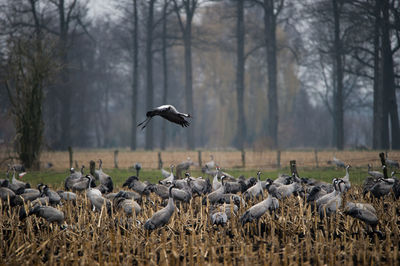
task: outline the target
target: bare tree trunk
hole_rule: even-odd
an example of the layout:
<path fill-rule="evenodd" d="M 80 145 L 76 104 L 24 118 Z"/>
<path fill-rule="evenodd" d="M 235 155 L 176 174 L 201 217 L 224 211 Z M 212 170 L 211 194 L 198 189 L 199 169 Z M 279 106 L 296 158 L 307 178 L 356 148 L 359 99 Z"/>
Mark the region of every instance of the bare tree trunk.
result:
<path fill-rule="evenodd" d="M 184 36 L 184 40 L 185 62 L 185 88 L 186 98 L 185 96 L 186 107 L 189 114 L 193 115 L 194 111 L 193 100 L 193 93 L 192 82 L 193 84 L 192 75 L 192 54 L 191 49 L 192 41 L 191 20 L 187 19 L 186 24 L 186 28 Z M 194 125 L 192 122 L 192 126 L 188 127 L 187 141 L 187 145 L 188 149 L 192 150 L 195 148 L 194 137 Z"/>
<path fill-rule="evenodd" d="M 343 118 L 344 114 L 343 107 L 343 74 L 342 51 L 342 47 L 340 33 L 340 7 L 337 0 L 332 0 L 333 7 L 334 27 L 334 44 L 335 70 L 334 91 L 335 89 L 334 98 L 334 116 L 335 144 L 337 149 L 342 150 L 344 145 L 344 135 Z"/>
<path fill-rule="evenodd" d="M 154 95 L 153 86 L 153 53 L 152 49 L 153 39 L 153 24 L 154 8 L 154 4 L 155 0 L 150 0 L 148 8 L 147 28 L 146 41 L 146 76 L 147 83 L 146 98 L 146 106 L 147 110 L 153 109 L 153 93 Z M 146 140 L 145 147 L 148 151 L 153 149 L 153 127 L 151 123 L 149 123 L 146 129 Z"/>
<path fill-rule="evenodd" d="M 383 106 L 382 79 L 380 63 L 381 62 L 380 57 L 381 38 L 380 37 L 381 19 L 380 15 L 381 11 L 380 5 L 380 1 L 375 1 L 374 14 L 375 19 L 374 32 L 374 82 L 373 89 L 374 87 L 373 108 L 373 149 L 379 149 L 383 148 L 383 124 L 384 117 L 383 110 Z"/>
<path fill-rule="evenodd" d="M 192 81 L 192 55 L 191 51 L 192 39 L 192 22 L 194 14 L 198 4 L 198 0 L 181 0 L 182 5 L 178 5 L 177 0 L 173 0 L 175 7 L 175 12 L 177 16 L 183 37 L 184 48 L 185 72 L 185 100 L 187 112 L 192 115 L 194 115 L 193 96 Z M 187 145 L 188 149 L 195 149 L 194 123 L 194 119 L 192 125 L 188 128 L 187 141 Z M 186 16 L 184 26 L 180 13 L 180 8 L 183 8 Z"/>
<path fill-rule="evenodd" d="M 72 145 L 71 140 L 71 133 L 70 129 L 71 123 L 70 124 L 71 116 L 71 94 L 70 89 L 68 85 L 69 80 L 68 61 L 67 49 L 68 35 L 68 22 L 65 17 L 65 11 L 64 0 L 59 0 L 58 5 L 59 18 L 60 36 L 61 61 L 64 68 L 61 74 L 61 81 L 62 83 L 60 87 L 61 91 L 62 98 L 60 100 L 62 108 L 61 109 L 61 134 L 60 147 L 63 149 L 67 149 L 68 146 Z"/>
<path fill-rule="evenodd" d="M 267 133 L 270 141 L 271 148 L 275 148 L 278 147 L 278 128 L 279 114 L 278 116 L 279 109 L 278 105 L 277 84 L 277 69 L 276 34 L 276 14 L 274 14 L 274 0 L 264 0 L 264 8 L 265 12 L 264 17 L 264 23 L 265 29 L 267 58 L 268 72 L 268 129 Z"/>
<path fill-rule="evenodd" d="M 133 60 L 132 65 L 133 71 L 132 76 L 133 74 L 132 81 L 132 100 L 131 115 L 132 115 L 131 119 L 132 123 L 131 130 L 131 141 L 130 146 L 131 150 L 136 150 L 137 146 L 136 139 L 137 125 L 136 127 L 137 119 L 137 107 L 138 85 L 138 30 L 138 19 L 137 4 L 137 0 L 133 0 L 133 13 L 134 27 L 132 36 L 133 40 Z"/>
<path fill-rule="evenodd" d="M 387 109 L 388 115 L 390 115 L 391 128 L 392 142 L 392 149 L 400 149 L 400 137 L 399 118 L 397 108 L 397 103 L 395 89 L 395 79 L 393 59 L 393 55 L 392 51 L 391 46 L 389 18 L 389 4 L 388 0 L 383 0 L 382 11 L 383 18 L 382 29 L 382 49 L 383 71 L 383 75 L 382 79 L 383 83 L 383 87 L 385 91 L 384 95 L 384 99 L 388 100 Z"/>
<path fill-rule="evenodd" d="M 237 3 L 237 58 L 236 79 L 237 101 L 237 108 L 238 112 L 237 123 L 237 145 L 236 143 L 238 149 L 243 149 L 246 136 L 246 123 L 244 109 L 244 73 L 245 60 L 244 53 L 244 0 L 238 0 Z"/>
<path fill-rule="evenodd" d="M 167 104 L 168 94 L 168 74 L 167 53 L 167 14 L 168 4 L 169 4 L 168 0 L 164 0 L 163 15 L 163 21 L 162 42 L 162 55 L 163 77 L 163 104 Z M 167 121 L 164 119 L 162 123 L 161 142 L 161 150 L 165 150 L 166 146 L 167 130 Z"/>

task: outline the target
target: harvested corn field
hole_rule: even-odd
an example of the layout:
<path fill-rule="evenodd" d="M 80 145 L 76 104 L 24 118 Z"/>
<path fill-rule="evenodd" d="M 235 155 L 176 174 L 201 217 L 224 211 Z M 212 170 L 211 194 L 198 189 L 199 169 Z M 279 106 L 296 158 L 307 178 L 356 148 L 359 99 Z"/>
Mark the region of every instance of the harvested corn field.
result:
<path fill-rule="evenodd" d="M 1 264 L 20 264 L 29 265 L 43 263 L 50 265 L 59 264 L 128 264 L 169 265 L 182 264 L 196 265 L 211 264 L 270 264 L 274 265 L 303 264 L 333 265 L 342 264 L 382 264 L 399 265 L 400 223 L 399 219 L 400 203 L 389 196 L 383 199 L 362 198 L 361 186 L 353 186 L 347 200 L 369 202 L 376 208 L 379 222 L 377 229 L 383 234 L 374 234 L 363 222 L 339 212 L 328 218 L 320 219 L 319 215 L 313 214 L 302 198 L 293 196 L 280 202 L 280 208 L 274 212 L 265 214 L 256 222 L 247 223 L 243 227 L 238 218 L 255 202 L 247 202 L 247 206 L 240 206 L 237 214 L 230 219 L 225 227 L 210 224 L 210 210 L 201 203 L 201 197 L 195 197 L 188 203 L 177 203 L 177 207 L 168 225 L 150 232 L 143 228 L 144 221 L 162 207 L 160 199 L 153 194 L 142 202 L 142 211 L 136 216 L 128 217 L 122 212 L 114 209 L 112 214 L 108 215 L 104 209 L 100 212 L 93 212 L 84 193 L 79 195 L 76 204 L 66 203 L 56 208 L 64 212 L 66 228 L 46 222 L 42 217 L 30 216 L 20 222 L 18 207 L 9 208 L 4 202 L 1 208 Z"/>

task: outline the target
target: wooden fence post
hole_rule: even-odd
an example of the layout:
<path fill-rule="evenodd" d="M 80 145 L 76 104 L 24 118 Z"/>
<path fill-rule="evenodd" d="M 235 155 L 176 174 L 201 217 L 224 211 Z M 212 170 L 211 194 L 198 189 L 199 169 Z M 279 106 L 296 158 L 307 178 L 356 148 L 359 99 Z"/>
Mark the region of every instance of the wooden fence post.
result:
<path fill-rule="evenodd" d="M 199 166 L 201 169 L 202 165 L 202 154 L 201 150 L 198 150 L 198 156 Z"/>
<path fill-rule="evenodd" d="M 70 167 L 68 168 L 72 168 L 73 164 L 73 151 L 71 146 L 68 146 L 69 158 L 69 163 Z"/>
<path fill-rule="evenodd" d="M 277 162 L 276 166 L 277 164 L 277 169 L 280 169 L 281 167 L 281 151 L 279 150 L 277 150 Z"/>
<path fill-rule="evenodd" d="M 296 160 L 291 160 L 290 163 L 291 174 L 293 175 L 294 173 L 297 177 L 298 176 L 296 162 Z"/>
<path fill-rule="evenodd" d="M 316 148 L 314 151 L 315 159 L 315 163 L 317 169 L 319 167 L 318 160 L 318 151 Z"/>
<path fill-rule="evenodd" d="M 388 178 L 387 169 L 386 164 L 385 155 L 382 151 L 380 154 L 379 152 L 379 158 L 380 156 L 382 166 L 386 166 L 383 169 L 384 178 L 386 178 L 384 179 Z"/>
<path fill-rule="evenodd" d="M 158 169 L 162 169 L 163 164 L 161 154 L 161 152 L 158 152 Z"/>
<path fill-rule="evenodd" d="M 119 152 L 120 151 L 116 150 L 114 152 L 114 168 L 119 168 L 118 165 L 118 156 Z"/>
<path fill-rule="evenodd" d="M 242 166 L 242 168 L 245 168 L 246 163 L 245 160 L 245 152 L 244 148 L 241 152 Z"/>

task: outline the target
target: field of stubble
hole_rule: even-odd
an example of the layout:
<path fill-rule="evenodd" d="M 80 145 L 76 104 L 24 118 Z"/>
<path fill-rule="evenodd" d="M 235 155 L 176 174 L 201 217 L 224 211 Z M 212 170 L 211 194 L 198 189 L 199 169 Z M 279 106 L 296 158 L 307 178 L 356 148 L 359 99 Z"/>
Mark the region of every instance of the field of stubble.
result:
<path fill-rule="evenodd" d="M 361 185 L 357 184 L 345 195 L 345 200 L 371 203 L 377 211 L 379 222 L 377 229 L 382 232 L 382 237 L 372 233 L 361 221 L 345 215 L 341 211 L 327 219 L 321 220 L 318 215 L 312 213 L 303 198 L 293 196 L 280 202 L 280 208 L 275 213 L 263 215 L 259 221 L 242 226 L 238 218 L 257 201 L 248 202 L 246 206 L 240 206 L 238 214 L 231 219 L 226 226 L 212 226 L 209 219 L 209 209 L 201 203 L 201 197 L 194 197 L 190 203 L 177 204 L 177 207 L 168 225 L 149 233 L 143 227 L 143 222 L 166 204 L 153 194 L 149 197 L 155 204 L 150 204 L 148 200 L 143 198 L 141 213 L 134 217 L 127 217 L 124 212 L 113 211 L 111 217 L 105 212 L 93 212 L 84 193 L 79 194 L 77 204 L 65 203 L 57 208 L 64 212 L 67 229 L 61 229 L 57 224 L 50 224 L 41 218 L 30 216 L 23 221 L 19 221 L 17 208 L 10 208 L 5 205 L 0 206 L 0 235 L 1 249 L 0 264 L 13 265 L 17 264 L 32 265 L 45 263 L 49 265 L 60 264 L 114 264 L 167 265 L 186 264 L 190 265 L 219 264 L 250 264 L 291 265 L 296 264 L 333 265 L 374 264 L 399 265 L 400 225 L 400 203 L 389 196 L 380 200 L 362 196 Z M 368 164 L 367 160 L 375 160 L 378 164 L 377 151 L 372 154 L 366 153 L 359 157 L 355 157 L 353 152 L 348 152 L 354 161 L 346 160 L 353 164 Z M 155 161 L 147 162 L 144 153 L 138 159 L 129 155 L 126 163 L 127 167 L 136 161 L 142 162 L 143 166 L 151 168 L 157 161 L 157 153 L 149 153 Z M 77 160 L 86 161 L 100 157 L 105 161 L 113 160 L 100 153 L 75 155 Z M 290 159 L 296 159 L 299 165 L 314 162 L 313 154 L 287 156 Z M 188 157 L 196 158 L 197 153 L 187 153 L 169 156 L 164 159 L 166 164 Z M 267 162 L 277 160 L 274 152 L 272 156 L 261 157 L 260 161 Z M 215 154 L 216 159 L 227 164 L 229 158 L 222 159 L 222 154 Z M 257 166 L 248 154 L 246 163 Z M 281 163 L 285 165 L 286 155 L 282 151 Z M 120 154 L 120 167 L 125 166 L 125 162 Z M 68 164 L 68 155 L 65 161 L 59 161 L 60 165 Z M 326 160 L 331 159 L 332 153 L 326 155 Z M 325 159 L 323 154 L 319 154 L 322 163 Z M 346 161 L 345 152 L 340 158 Z M 122 188 L 117 185 L 116 191 Z M 61 188 L 54 185 L 53 189 Z M 55 161 L 55 154 L 51 158 Z"/>

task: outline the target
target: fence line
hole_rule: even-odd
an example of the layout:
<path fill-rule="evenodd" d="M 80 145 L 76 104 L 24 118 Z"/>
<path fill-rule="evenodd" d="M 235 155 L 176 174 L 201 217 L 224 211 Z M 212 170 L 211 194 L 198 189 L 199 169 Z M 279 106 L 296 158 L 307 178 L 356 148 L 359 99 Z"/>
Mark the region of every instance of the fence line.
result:
<path fill-rule="evenodd" d="M 122 169 L 131 168 L 137 162 L 141 163 L 144 169 L 158 169 L 161 161 L 164 168 L 168 168 L 170 164 L 177 164 L 189 158 L 195 162 L 198 169 L 210 160 L 210 155 L 214 155 L 214 161 L 224 168 L 271 169 L 275 169 L 281 167 L 288 167 L 290 160 L 297 160 L 297 167 L 326 167 L 331 165 L 327 162 L 332 160 L 334 156 L 348 164 L 354 167 L 366 167 L 369 163 L 376 168 L 380 167 L 379 151 L 326 151 L 322 150 L 298 151 L 287 150 L 251 151 L 135 151 L 119 150 L 117 154 L 117 167 Z M 104 150 L 82 151 L 77 149 L 73 151 L 73 160 L 77 162 L 79 166 L 83 165 L 88 166 L 91 159 L 95 161 L 102 159 L 104 168 L 112 168 L 116 166 L 114 150 Z M 68 169 L 71 162 L 68 152 L 43 152 L 41 156 L 42 165 L 51 162 L 53 165 L 53 169 L 58 170 Z M 400 151 L 389 151 L 389 158 L 400 161 Z"/>

